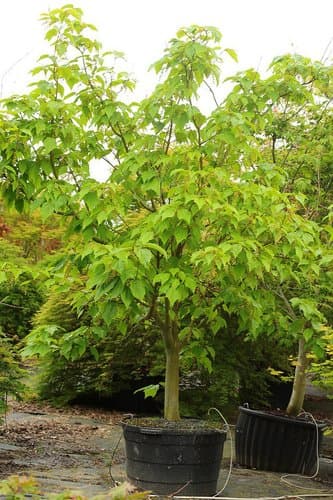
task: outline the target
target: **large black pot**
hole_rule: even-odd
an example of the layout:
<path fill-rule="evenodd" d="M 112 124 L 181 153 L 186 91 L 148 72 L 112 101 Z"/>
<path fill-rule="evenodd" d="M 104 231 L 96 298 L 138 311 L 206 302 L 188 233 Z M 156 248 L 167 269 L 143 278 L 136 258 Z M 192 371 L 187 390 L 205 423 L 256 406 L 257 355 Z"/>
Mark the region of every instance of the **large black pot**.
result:
<path fill-rule="evenodd" d="M 170 495 L 178 491 L 181 495 L 204 496 L 213 496 L 216 492 L 218 478 L 226 433 L 217 429 L 200 427 L 193 429 L 184 429 L 161 427 L 156 426 L 150 427 L 135 425 L 130 422 L 123 422 L 123 430 L 126 448 L 126 468 L 127 476 L 130 482 L 142 489 L 147 490 L 159 495 Z"/>
<path fill-rule="evenodd" d="M 296 418 L 277 415 L 244 407 L 239 407 L 240 412 L 237 420 L 235 441 L 236 453 L 236 460 L 238 464 L 250 468 L 279 472 L 306 474 L 312 474 L 316 468 L 317 458 L 322 438 L 322 431 L 326 424 L 316 424 L 303 418 Z"/>

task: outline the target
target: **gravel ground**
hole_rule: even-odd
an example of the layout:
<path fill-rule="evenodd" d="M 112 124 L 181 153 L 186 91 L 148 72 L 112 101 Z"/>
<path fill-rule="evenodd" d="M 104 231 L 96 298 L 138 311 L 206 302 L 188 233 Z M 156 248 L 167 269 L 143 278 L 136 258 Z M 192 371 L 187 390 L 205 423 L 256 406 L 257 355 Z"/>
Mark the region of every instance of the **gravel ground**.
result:
<path fill-rule="evenodd" d="M 101 409 L 75 408 L 58 410 L 49 406 L 33 404 L 22 404 L 14 402 L 7 416 L 5 424 L 0 427 L 0 479 L 4 479 L 13 474 L 33 475 L 40 485 L 41 492 L 59 492 L 65 490 L 79 490 L 89 498 L 97 494 L 106 492 L 116 483 L 126 480 L 124 446 L 120 422 L 124 414 Z M 280 474 L 233 467 L 228 484 L 220 495 L 224 498 L 262 498 L 277 497 L 298 499 L 303 498 L 320 498 L 333 499 L 333 463 L 329 454 L 333 455 L 333 438 L 326 438 L 324 444 L 326 456 L 324 467 L 326 471 L 325 483 L 302 477 L 287 476 L 282 482 Z M 228 476 L 231 449 L 230 440 L 225 442 L 223 466 L 219 481 L 219 488 L 222 488 Z"/>

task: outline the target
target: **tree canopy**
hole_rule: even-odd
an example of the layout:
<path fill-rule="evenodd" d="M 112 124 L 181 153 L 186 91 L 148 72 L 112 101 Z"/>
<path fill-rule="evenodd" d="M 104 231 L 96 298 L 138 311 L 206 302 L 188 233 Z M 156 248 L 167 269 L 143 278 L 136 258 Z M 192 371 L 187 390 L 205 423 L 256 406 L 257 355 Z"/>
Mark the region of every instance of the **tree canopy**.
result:
<path fill-rule="evenodd" d="M 229 314 L 237 315 L 239 329 L 252 336 L 273 335 L 291 345 L 298 341 L 303 349 L 320 354 L 324 349 L 323 336 L 326 326 L 324 298 L 332 275 L 331 183 L 332 155 L 332 66 L 297 55 L 287 55 L 273 60 L 268 78 L 251 69 L 231 77 L 233 88 L 222 103 L 216 102 L 213 86 L 222 85 L 220 73 L 224 57 L 237 57 L 231 49 L 220 47 L 222 36 L 216 28 L 193 25 L 179 30 L 153 68 L 161 78 L 151 95 L 140 102 L 132 102 L 129 95 L 135 84 L 126 72 L 117 70 L 118 52 L 102 52 L 101 44 L 92 38 L 94 27 L 83 22 L 81 10 L 66 6 L 41 16 L 47 27 L 46 39 L 50 42 L 50 53 L 41 57 L 29 93 L 2 100 L 0 120 L 0 175 L 3 197 L 20 211 L 27 206 L 38 207 L 44 218 L 57 214 L 67 219 L 67 232 L 76 235 L 75 247 L 57 262 L 57 273 L 64 272 L 62 290 L 86 274 L 85 287 L 76 293 L 75 304 L 78 309 L 88 308 L 95 321 L 89 328 L 92 335 L 101 335 L 101 322 L 125 332 L 154 328 L 162 334 L 166 355 L 165 417 L 178 420 L 179 356 L 189 354 L 209 369 L 214 353 L 209 339 L 214 335 L 222 335 Z M 90 162 L 97 159 L 109 166 L 110 174 L 106 182 L 100 183 L 90 176 Z M 204 90 L 215 100 L 215 109 L 207 115 L 200 107 L 200 95 Z M 85 348 L 86 329 L 78 329 L 69 340 Z"/>

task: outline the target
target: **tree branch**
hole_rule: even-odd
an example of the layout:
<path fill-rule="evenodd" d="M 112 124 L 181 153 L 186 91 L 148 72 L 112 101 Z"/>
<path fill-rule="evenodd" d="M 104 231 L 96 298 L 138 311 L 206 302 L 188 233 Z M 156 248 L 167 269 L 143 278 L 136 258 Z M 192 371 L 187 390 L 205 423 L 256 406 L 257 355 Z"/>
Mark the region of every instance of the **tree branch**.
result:
<path fill-rule="evenodd" d="M 25 307 L 16 305 L 5 303 L 7 302 L 1 301 L 0 300 L 0 305 L 3 305 L 10 308 L 19 309 L 25 309 L 23 308 Z"/>
<path fill-rule="evenodd" d="M 215 104 L 218 108 L 220 104 L 219 104 L 217 100 L 214 92 L 210 85 L 209 85 L 207 81 L 203 80 L 205 81 L 203 83 L 205 84 L 212 96 Z"/>

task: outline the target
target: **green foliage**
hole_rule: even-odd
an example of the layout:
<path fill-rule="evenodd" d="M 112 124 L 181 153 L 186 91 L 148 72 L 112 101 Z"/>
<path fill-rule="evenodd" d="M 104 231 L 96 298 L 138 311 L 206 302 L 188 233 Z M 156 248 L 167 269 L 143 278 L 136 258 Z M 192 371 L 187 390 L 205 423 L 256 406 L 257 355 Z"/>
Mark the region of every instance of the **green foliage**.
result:
<path fill-rule="evenodd" d="M 291 349 L 302 338 L 306 352 L 322 352 L 328 305 L 325 296 L 332 278 L 332 231 L 324 217 L 332 217 L 326 205 L 331 204 L 332 108 L 332 68 L 297 55 L 287 55 L 273 61 L 269 76 L 264 79 L 252 69 L 232 77 L 233 88 L 224 101 L 207 116 L 200 108 L 198 99 L 204 88 L 214 95 L 212 86 L 220 83 L 221 36 L 215 28 L 195 26 L 181 29 L 169 43 L 162 58 L 153 65 L 161 80 L 151 95 L 138 103 L 131 103 L 127 93 L 134 87 L 127 73 L 114 69 L 118 53 L 103 53 L 100 44 L 90 37 L 92 27 L 83 22 L 81 10 L 66 6 L 44 15 L 51 51 L 40 59 L 30 93 L 3 100 L 0 118 L 0 168 L 2 192 L 6 202 L 21 210 L 28 204 L 38 208 L 44 218 L 57 213 L 67 220 L 68 235 L 76 235 L 76 247 L 58 263 L 57 274 L 63 273 L 63 292 L 83 274 L 87 276 L 84 288 L 78 288 L 73 301 L 79 311 L 86 311 L 93 322 L 62 336 L 58 348 L 66 359 L 82 358 L 101 325 L 104 331 L 114 326 L 124 335 L 146 332 L 162 334 L 166 356 L 165 417 L 178 420 L 179 359 L 191 357 L 207 370 L 211 369 L 214 355 L 213 338 L 223 336 L 225 329 L 225 313 L 236 316 L 238 329 L 251 339 L 265 334 Z M 111 167 L 107 183 L 99 183 L 89 177 L 89 162 L 103 157 Z M 47 329 L 48 338 L 55 339 L 59 331 Z M 35 334 L 36 352 L 44 335 Z M 54 342 L 46 343 L 46 350 L 54 351 Z M 233 50 L 225 49 L 224 53 L 235 58 Z"/>
<path fill-rule="evenodd" d="M 10 261 L 14 263 L 16 265 L 19 263 L 23 264 L 24 261 L 21 257 L 21 253 L 19 248 L 15 245 L 3 238 L 0 238 L 0 257 L 2 262 L 6 261 Z"/>
<path fill-rule="evenodd" d="M 16 211 L 8 209 L 2 201 L 0 201 L 0 230 L 1 246 L 7 242 L 12 245 L 13 252 L 16 248 L 15 257 L 21 257 L 20 262 L 28 264 L 37 264 L 42 258 L 60 248 L 62 242 L 63 230 L 60 224 L 62 220 L 58 217 L 50 217 L 48 221 L 43 221 L 38 211 L 32 211 L 29 213 L 17 213 Z"/>
<path fill-rule="evenodd" d="M 104 325 L 94 330 L 98 337 L 90 335 L 85 353 L 78 359 L 68 359 L 62 348 L 64 337 L 78 331 L 81 326 L 91 326 L 93 322 L 87 313 L 79 317 L 71 302 L 73 293 L 56 293 L 52 292 L 34 319 L 34 329 L 26 339 L 25 354 L 37 354 L 39 358 L 36 391 L 41 399 L 51 400 L 57 404 L 63 404 L 81 396 L 86 397 L 110 399 L 122 391 L 134 392 L 135 387 L 140 387 L 139 391 L 144 391 L 145 397 L 153 396 L 163 388 L 163 384 L 157 383 L 144 386 L 148 378 L 163 379 L 163 351 L 162 342 L 156 343 L 156 332 L 150 331 L 129 332 L 123 336 L 115 324 L 106 329 Z M 228 405 L 237 405 L 244 401 L 263 405 L 269 398 L 268 382 L 272 379 L 267 371 L 268 366 L 276 366 L 285 368 L 283 361 L 287 356 L 285 351 L 272 342 L 244 342 L 244 336 L 236 333 L 237 325 L 229 319 L 229 326 L 222 336 L 216 336 L 213 341 L 214 357 L 206 367 L 203 361 L 199 362 L 193 356 L 193 352 L 182 353 L 181 403 L 184 414 L 204 415 L 213 404 L 224 408 Z M 200 351 L 198 342 L 196 348 L 197 358 Z"/>
<path fill-rule="evenodd" d="M 161 376 L 162 370 L 161 347 L 154 342 L 155 333 L 133 332 L 123 336 L 115 324 L 107 328 L 103 325 L 99 327 L 93 327 L 92 319 L 87 312 L 79 317 L 75 307 L 71 304 L 73 293 L 52 293 L 43 305 L 34 319 L 34 328 L 25 340 L 26 346 L 22 352 L 26 355 L 38 355 L 39 361 L 38 365 L 37 392 L 40 398 L 51 400 L 59 404 L 64 404 L 82 395 L 95 398 L 109 398 L 125 390 L 132 390 L 151 375 L 150 371 L 154 364 L 154 376 Z M 72 340 L 73 334 L 78 341 L 78 332 L 85 327 L 85 352 L 80 352 L 80 343 L 74 344 Z M 160 357 L 159 367 L 157 361 Z"/>
<path fill-rule="evenodd" d="M 32 319 L 34 315 L 38 310 L 42 303 L 43 297 L 40 284 L 26 273 L 20 275 L 18 279 L 8 279 L 0 284 L 0 327 L 7 336 L 17 340 L 28 334 L 32 327 Z"/>
<path fill-rule="evenodd" d="M 23 500 L 29 496 L 36 496 L 51 500 L 71 500 L 75 498 L 77 500 L 88 500 L 88 497 L 79 491 L 65 491 L 61 493 L 41 493 L 41 488 L 37 481 L 34 477 L 13 475 L 8 478 L 0 482 L 0 495 L 9 500 Z M 100 494 L 96 496 L 90 497 L 90 500 L 143 500 L 148 498 L 148 492 L 137 492 L 130 484 L 125 482 L 111 489 L 105 494 Z"/>
<path fill-rule="evenodd" d="M 32 317 L 39 308 L 43 300 L 43 296 L 40 283 L 32 276 L 32 269 L 22 256 L 20 248 L 16 245 L 0 237 L 0 327 L 5 335 L 17 340 L 23 337 L 30 331 Z"/>
<path fill-rule="evenodd" d="M 8 478 L 0 482 L 0 494 L 5 498 L 11 500 L 23 500 L 28 495 L 35 495 L 39 494 L 39 490 L 37 482 L 34 478 L 25 476 L 12 475 Z"/>
<path fill-rule="evenodd" d="M 313 361 L 311 366 L 310 371 L 312 378 L 312 382 L 319 387 L 325 390 L 329 397 L 333 398 L 333 333 L 332 329 L 327 329 L 325 333 L 325 343 L 323 346 L 325 352 L 324 356 L 319 357 L 313 356 Z"/>
<path fill-rule="evenodd" d="M 20 367 L 19 358 L 15 350 L 9 341 L 0 332 L 0 415 L 6 412 L 7 406 L 7 399 L 8 395 L 20 398 L 24 391 L 25 387 L 21 380 L 25 373 L 25 371 Z"/>
<path fill-rule="evenodd" d="M 212 342 L 215 354 L 212 364 L 212 373 L 193 367 L 187 367 L 188 376 L 185 375 L 181 392 L 181 406 L 183 415 L 187 415 L 207 417 L 208 410 L 213 407 L 222 408 L 225 415 L 229 411 L 234 417 L 234 411 L 237 406 L 245 402 L 249 403 L 251 407 L 268 407 L 272 398 L 271 389 L 277 385 L 274 377 L 270 374 L 269 367 L 274 366 L 288 373 L 290 369 L 288 362 L 288 350 L 278 344 L 275 339 L 266 338 L 264 343 L 261 339 L 245 341 L 245 334 L 237 334 L 237 325 L 234 318 L 229 318 L 228 328 L 224 330 L 223 335 L 216 336 Z"/>

